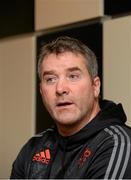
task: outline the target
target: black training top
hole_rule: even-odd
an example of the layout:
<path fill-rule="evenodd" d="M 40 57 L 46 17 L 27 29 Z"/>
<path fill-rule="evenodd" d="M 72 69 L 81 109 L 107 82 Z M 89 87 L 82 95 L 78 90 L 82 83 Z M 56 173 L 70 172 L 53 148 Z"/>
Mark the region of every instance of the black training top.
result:
<path fill-rule="evenodd" d="M 11 178 L 16 179 L 20 178 L 23 179 L 49 179 L 47 178 L 56 179 L 85 179 L 131 179 L 131 129 L 125 125 L 126 117 L 121 104 L 116 105 L 116 104 L 110 101 L 102 101 L 101 110 L 93 120 L 77 133 L 71 136 L 67 137 L 63 137 L 59 135 L 56 128 L 49 129 L 38 135 L 30 139 L 22 149 L 19 154 L 13 165 L 11 176 Z"/>

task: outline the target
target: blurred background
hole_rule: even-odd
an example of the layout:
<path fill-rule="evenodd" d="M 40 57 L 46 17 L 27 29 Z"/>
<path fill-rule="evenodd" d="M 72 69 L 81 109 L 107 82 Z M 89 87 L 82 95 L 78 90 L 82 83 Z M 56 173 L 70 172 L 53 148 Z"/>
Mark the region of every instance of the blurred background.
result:
<path fill-rule="evenodd" d="M 35 134 L 40 132 L 51 126 L 53 122 L 51 118 L 43 106 L 39 91 L 39 80 L 37 74 L 37 60 L 40 49 L 43 44 L 61 35 L 65 35 L 77 38 L 79 39 L 89 46 L 96 54 L 99 66 L 99 74 L 102 83 L 101 92 L 101 98 L 110 99 L 117 103 L 121 102 L 123 105 L 128 118 L 127 124 L 131 126 L 131 42 L 131 4 L 130 0 L 10 0 L 1 0 L 0 3 L 0 178 L 9 178 L 12 164 L 21 148 L 26 141 Z"/>

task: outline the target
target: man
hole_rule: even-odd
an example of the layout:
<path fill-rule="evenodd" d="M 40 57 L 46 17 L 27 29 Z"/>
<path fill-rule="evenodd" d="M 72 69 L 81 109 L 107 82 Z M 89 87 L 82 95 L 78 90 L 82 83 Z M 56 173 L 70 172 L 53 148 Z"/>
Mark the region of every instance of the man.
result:
<path fill-rule="evenodd" d="M 126 117 L 121 104 L 117 105 L 111 101 L 103 100 L 101 104 L 99 104 L 100 82 L 98 75 L 98 67 L 95 55 L 86 45 L 75 39 L 68 37 L 59 37 L 59 38 L 43 47 L 40 56 L 38 66 L 38 71 L 40 79 L 40 90 L 44 104 L 52 117 L 56 125 L 53 129 L 49 129 L 38 135 L 30 139 L 26 145 L 22 149 L 14 163 L 11 175 L 11 178 L 18 178 L 47 179 L 49 178 L 54 179 L 59 178 L 82 179 L 127 179 L 131 178 L 131 129 L 125 125 Z"/>

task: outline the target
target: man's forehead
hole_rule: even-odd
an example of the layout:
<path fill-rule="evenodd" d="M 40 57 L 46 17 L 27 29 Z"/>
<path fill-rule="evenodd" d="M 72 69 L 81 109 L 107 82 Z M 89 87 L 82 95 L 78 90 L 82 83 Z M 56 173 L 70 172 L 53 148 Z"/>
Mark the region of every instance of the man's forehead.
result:
<path fill-rule="evenodd" d="M 69 64 L 69 66 L 71 62 L 71 64 L 75 64 L 84 63 L 85 65 L 86 61 L 86 60 L 84 56 L 83 55 L 70 52 L 63 52 L 65 53 L 56 54 L 52 53 L 47 55 L 47 56 L 44 57 L 42 64 L 47 65 L 49 63 L 53 63 L 53 62 L 61 64 L 60 63 L 67 65 L 65 64 Z"/>
<path fill-rule="evenodd" d="M 50 71 L 54 69 L 58 69 L 57 70 L 61 69 L 69 71 L 79 70 L 86 67 L 87 68 L 86 62 L 85 58 L 81 55 L 77 55 L 69 52 L 65 52 L 67 53 L 63 53 L 58 55 L 55 54 L 51 54 L 44 58 L 42 64 L 42 70 L 45 71 Z"/>

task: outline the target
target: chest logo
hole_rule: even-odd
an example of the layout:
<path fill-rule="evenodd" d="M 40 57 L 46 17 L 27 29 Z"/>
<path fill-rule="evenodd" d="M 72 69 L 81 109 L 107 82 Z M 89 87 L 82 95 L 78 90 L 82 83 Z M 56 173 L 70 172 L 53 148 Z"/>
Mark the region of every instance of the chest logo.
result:
<path fill-rule="evenodd" d="M 89 148 L 85 148 L 81 156 L 80 157 L 79 161 L 78 162 L 78 166 L 81 167 L 83 166 L 87 159 L 88 158 L 92 155 L 92 153 L 90 149 Z"/>
<path fill-rule="evenodd" d="M 50 150 L 48 149 L 46 149 L 42 151 L 38 153 L 37 153 L 34 155 L 32 160 L 34 161 L 41 162 L 43 164 L 47 164 L 48 165 L 51 159 Z"/>

